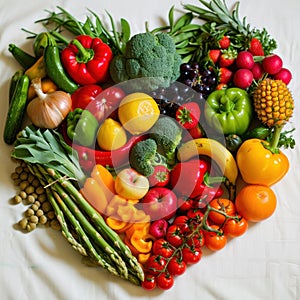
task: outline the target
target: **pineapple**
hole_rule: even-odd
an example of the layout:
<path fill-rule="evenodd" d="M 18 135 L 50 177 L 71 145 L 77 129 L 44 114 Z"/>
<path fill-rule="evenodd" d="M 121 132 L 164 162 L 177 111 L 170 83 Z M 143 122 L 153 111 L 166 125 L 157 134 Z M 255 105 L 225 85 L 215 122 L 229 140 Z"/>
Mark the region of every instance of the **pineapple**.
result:
<path fill-rule="evenodd" d="M 268 78 L 261 81 L 255 90 L 253 94 L 254 106 L 254 110 L 256 111 L 258 118 L 261 122 L 269 127 L 283 127 L 285 123 L 289 120 L 293 113 L 294 105 L 294 101 L 290 92 L 286 85 L 283 81 L 279 80 L 275 80 Z"/>

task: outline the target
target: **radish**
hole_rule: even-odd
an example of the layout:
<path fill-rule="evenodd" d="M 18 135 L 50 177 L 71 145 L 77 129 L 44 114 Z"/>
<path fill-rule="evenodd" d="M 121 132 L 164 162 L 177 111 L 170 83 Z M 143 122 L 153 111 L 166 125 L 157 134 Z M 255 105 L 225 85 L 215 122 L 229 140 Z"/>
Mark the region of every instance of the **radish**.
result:
<path fill-rule="evenodd" d="M 277 80 L 281 80 L 287 85 L 288 85 L 292 78 L 292 73 L 287 69 L 286 68 L 282 68 L 279 72 L 273 75 L 273 78 Z"/>
<path fill-rule="evenodd" d="M 276 54 L 272 54 L 272 55 L 267 56 L 263 59 L 262 64 L 264 71 L 271 75 L 273 75 L 277 73 L 281 70 L 283 63 L 282 59 L 277 55 Z"/>
<path fill-rule="evenodd" d="M 238 53 L 236 60 L 236 64 L 237 68 L 242 69 L 251 69 L 254 65 L 254 59 L 252 54 L 248 51 L 242 51 Z"/>
<path fill-rule="evenodd" d="M 253 80 L 253 76 L 252 72 L 248 69 L 238 69 L 234 74 L 233 78 L 233 82 L 235 86 L 240 88 L 242 89 L 246 89 L 251 85 Z"/>
<path fill-rule="evenodd" d="M 251 70 L 252 74 L 253 74 L 253 78 L 256 80 L 258 80 L 262 78 L 264 71 L 262 66 L 261 63 L 255 62 L 255 63 Z"/>

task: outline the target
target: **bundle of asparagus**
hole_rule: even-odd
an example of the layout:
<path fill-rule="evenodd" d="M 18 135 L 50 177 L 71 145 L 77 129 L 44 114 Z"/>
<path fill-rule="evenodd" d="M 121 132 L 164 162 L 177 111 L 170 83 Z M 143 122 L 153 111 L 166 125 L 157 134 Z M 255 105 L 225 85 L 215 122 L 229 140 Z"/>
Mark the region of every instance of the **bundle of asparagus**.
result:
<path fill-rule="evenodd" d="M 85 180 L 85 175 L 82 171 L 78 162 L 77 154 L 70 146 L 66 144 L 62 136 L 56 130 L 44 130 L 36 128 L 32 125 L 26 127 L 19 135 L 12 153 L 12 157 L 26 162 L 30 171 L 39 178 L 40 182 L 45 188 L 48 199 L 52 206 L 61 225 L 62 234 L 72 246 L 75 249 L 82 255 L 89 258 L 94 263 L 100 266 L 115 275 L 139 285 L 143 281 L 144 275 L 143 271 L 137 260 L 132 254 L 129 248 L 125 245 L 116 232 L 115 232 L 108 226 L 103 218 L 86 200 L 79 191 L 78 182 Z"/>

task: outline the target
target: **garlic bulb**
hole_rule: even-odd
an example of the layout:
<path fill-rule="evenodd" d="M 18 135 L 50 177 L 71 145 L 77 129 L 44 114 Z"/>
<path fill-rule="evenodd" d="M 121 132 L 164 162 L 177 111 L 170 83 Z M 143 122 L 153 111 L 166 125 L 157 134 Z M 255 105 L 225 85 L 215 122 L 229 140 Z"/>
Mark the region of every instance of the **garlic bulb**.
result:
<path fill-rule="evenodd" d="M 31 84 L 34 88 L 37 95 L 37 97 L 30 101 L 27 107 L 27 113 L 29 118 L 34 125 L 38 127 L 43 128 L 53 129 L 59 126 L 66 117 L 71 110 L 72 104 L 71 95 L 63 91 L 56 91 L 49 93 L 43 93 L 41 85 L 41 78 L 36 78 L 32 80 Z"/>

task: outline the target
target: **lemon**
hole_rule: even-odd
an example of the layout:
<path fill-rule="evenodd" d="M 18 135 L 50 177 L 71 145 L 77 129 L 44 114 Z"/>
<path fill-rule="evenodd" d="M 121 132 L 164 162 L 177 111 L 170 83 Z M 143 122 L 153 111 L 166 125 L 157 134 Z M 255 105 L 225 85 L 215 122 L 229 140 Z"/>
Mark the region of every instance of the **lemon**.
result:
<path fill-rule="evenodd" d="M 125 145 L 127 141 L 127 137 L 126 132 L 120 123 L 111 118 L 108 118 L 100 125 L 97 136 L 97 141 L 100 148 L 108 151 L 115 150 Z"/>
<path fill-rule="evenodd" d="M 156 102 L 152 97 L 145 93 L 132 93 L 128 95 L 123 98 L 119 105 L 118 112 L 118 116 L 121 123 L 127 131 L 134 135 L 138 135 L 147 131 L 155 124 L 159 117 L 160 113 L 159 108 Z"/>

